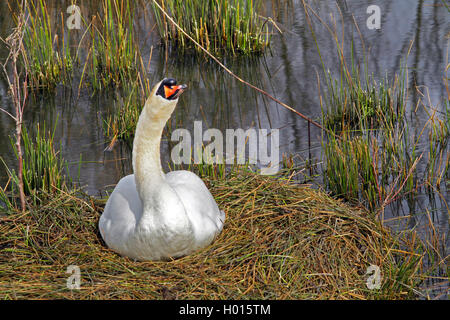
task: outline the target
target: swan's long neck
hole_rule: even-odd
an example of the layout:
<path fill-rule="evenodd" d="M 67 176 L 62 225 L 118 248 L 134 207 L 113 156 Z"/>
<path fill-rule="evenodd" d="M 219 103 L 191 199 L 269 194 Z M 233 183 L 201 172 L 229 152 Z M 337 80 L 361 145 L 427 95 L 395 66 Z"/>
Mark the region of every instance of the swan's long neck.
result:
<path fill-rule="evenodd" d="M 145 105 L 139 118 L 135 133 L 133 145 L 133 168 L 135 176 L 136 187 L 139 195 L 144 206 L 155 199 L 153 195 L 157 194 L 165 184 L 165 175 L 161 167 L 160 152 L 160 146 L 161 136 L 165 125 L 176 105 L 176 101 L 169 101 L 157 96 L 152 92 Z"/>

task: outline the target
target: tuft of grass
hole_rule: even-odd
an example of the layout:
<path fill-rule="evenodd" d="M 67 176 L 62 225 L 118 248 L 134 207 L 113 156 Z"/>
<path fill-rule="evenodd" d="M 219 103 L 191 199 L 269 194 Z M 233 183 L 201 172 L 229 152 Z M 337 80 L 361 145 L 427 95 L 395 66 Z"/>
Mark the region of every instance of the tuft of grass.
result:
<path fill-rule="evenodd" d="M 202 1 L 196 0 L 162 0 L 158 2 L 164 10 L 168 12 L 177 24 L 196 41 L 211 53 L 222 55 L 226 53 L 231 55 L 261 53 L 269 44 L 270 39 L 267 20 L 256 13 L 257 8 L 253 0 L 227 0 L 223 1 L 213 0 Z M 190 49 L 200 52 L 197 47 L 192 47 L 191 41 L 168 21 L 156 5 L 152 3 L 154 16 L 157 23 L 159 32 L 164 44 L 171 44 L 183 50 Z"/>
<path fill-rule="evenodd" d="M 35 191 L 39 191 L 44 190 L 51 193 L 65 188 L 64 168 L 67 166 L 65 161 L 62 159 L 60 150 L 55 149 L 54 132 L 46 131 L 45 124 L 41 129 L 38 123 L 34 133 L 34 138 L 30 137 L 26 129 L 23 130 L 24 156 L 24 168 L 23 173 L 25 194 L 31 195 Z"/>
<path fill-rule="evenodd" d="M 91 63 L 90 74 L 91 82 L 92 86 L 95 91 L 114 86 L 118 86 L 134 79 L 137 73 L 138 57 L 139 50 L 134 38 L 133 25 L 134 11 L 132 2 L 128 0 L 124 1 L 118 0 L 102 0 L 102 12 L 96 20 L 98 27 L 94 24 L 90 32 L 92 41 L 90 65 Z"/>
<path fill-rule="evenodd" d="M 237 168 L 227 175 L 227 179 L 204 179 L 220 207 L 228 214 L 223 231 L 211 245 L 192 255 L 168 262 L 136 262 L 120 256 L 106 248 L 98 232 L 97 224 L 104 202 L 91 198 L 84 198 L 76 192 L 42 195 L 42 204 L 24 213 L 0 218 L 0 298 L 13 299 L 35 298 L 40 299 L 290 299 L 405 299 L 412 298 L 419 282 L 421 255 L 415 253 L 418 243 L 415 239 L 395 238 L 365 211 L 352 208 L 318 190 L 293 184 L 290 180 L 258 175 L 243 168 Z M 81 276 L 81 290 L 71 290 L 66 287 L 68 276 L 66 270 L 69 265 L 79 265 Z M 368 289 L 366 270 L 372 264 L 381 267 L 381 289 Z"/>
<path fill-rule="evenodd" d="M 55 150 L 54 133 L 46 132 L 45 124 L 42 129 L 38 124 L 31 137 L 24 126 L 22 130 L 23 152 L 23 183 L 25 195 L 30 198 L 33 203 L 39 202 L 39 193 L 57 194 L 63 190 L 67 190 L 67 183 L 72 182 L 64 174 L 64 169 L 67 169 L 67 164 L 61 156 L 60 150 Z M 10 179 L 8 186 L 0 190 L 0 199 L 5 205 L 7 210 L 11 210 L 15 205 L 15 194 L 19 183 L 19 179 L 15 170 L 7 167 L 4 162 Z M 18 156 L 16 145 L 11 139 L 11 144 L 17 158 Z"/>
<path fill-rule="evenodd" d="M 333 78 L 329 71 L 326 75 L 328 93 L 326 97 L 326 110 L 322 110 L 323 118 L 323 122 L 327 128 L 335 132 L 339 132 L 347 130 L 355 130 L 359 131 L 377 128 L 386 124 L 392 125 L 396 122 L 402 122 L 405 114 L 405 105 L 404 101 L 405 93 L 405 77 L 401 74 L 396 78 L 392 86 L 387 78 L 378 83 L 371 77 L 366 74 L 363 78 L 355 63 L 351 65 L 353 70 L 351 76 L 346 72 L 341 73 L 339 81 Z"/>
<path fill-rule="evenodd" d="M 350 74 L 346 63 L 342 63 L 342 72 L 339 80 L 333 78 L 327 72 L 327 95 L 320 101 L 325 101 L 326 107 L 322 106 L 322 120 L 326 128 L 331 132 L 339 133 L 339 138 L 327 132 L 322 143 L 325 157 L 326 170 L 324 176 L 325 185 L 335 194 L 351 201 L 361 202 L 374 211 L 383 207 L 399 195 L 414 194 L 416 190 L 417 173 L 415 169 L 420 156 L 416 151 L 418 140 L 409 134 L 409 125 L 405 118 L 406 98 L 405 86 L 406 80 L 406 73 L 396 74 L 394 83 L 390 85 L 387 80 L 378 84 L 367 76 L 363 82 L 361 73 L 353 71 L 360 69 L 353 59 L 351 66 L 353 76 L 348 79 L 346 75 Z"/>
<path fill-rule="evenodd" d="M 368 141 L 360 137 L 351 138 L 346 134 L 339 140 L 334 137 L 329 137 L 328 141 L 324 147 L 326 159 L 326 171 L 324 175 L 325 185 L 336 195 L 341 196 L 348 200 L 353 201 L 362 199 L 366 200 L 370 207 L 375 207 L 381 204 L 378 202 L 380 190 L 377 190 L 377 184 L 373 182 L 379 178 L 374 176 L 375 172 L 373 169 L 373 159 L 371 153 L 371 147 Z"/>
<path fill-rule="evenodd" d="M 59 82 L 69 81 L 73 67 L 72 59 L 68 45 L 66 42 L 64 29 L 61 30 L 62 39 L 59 39 L 57 32 L 51 22 L 51 18 L 47 9 L 46 2 L 42 0 L 36 1 L 27 0 L 25 3 L 25 8 L 20 8 L 20 10 L 25 10 L 29 12 L 28 24 L 25 30 L 24 41 L 26 56 L 25 63 L 29 73 L 30 82 L 29 87 L 36 89 L 53 90 Z M 61 25 L 64 26 L 63 16 L 61 16 Z M 62 45 L 60 50 L 60 42 Z"/>

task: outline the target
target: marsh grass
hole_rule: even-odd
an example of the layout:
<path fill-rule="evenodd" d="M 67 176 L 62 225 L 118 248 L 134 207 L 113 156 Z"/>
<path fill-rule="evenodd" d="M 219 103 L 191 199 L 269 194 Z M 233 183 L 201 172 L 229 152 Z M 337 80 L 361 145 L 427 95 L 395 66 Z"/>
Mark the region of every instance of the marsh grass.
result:
<path fill-rule="evenodd" d="M 180 165 L 173 165 L 169 164 L 170 170 L 185 170 L 193 172 L 203 178 L 214 179 L 224 179 L 226 175 L 227 170 L 227 166 L 223 163 L 210 163 L 202 162 L 197 164 L 191 163 L 188 165 L 178 164 Z M 229 165 L 228 167 L 228 171 L 231 170 L 233 166 Z"/>
<path fill-rule="evenodd" d="M 378 204 L 378 199 L 376 187 L 374 173 L 372 169 L 372 158 L 368 141 L 358 137 L 353 139 L 346 135 L 340 140 L 330 136 L 325 146 L 326 164 L 326 170 L 324 176 L 325 184 L 335 194 L 351 201 L 362 199 L 367 199 L 370 207 L 372 207 Z"/>
<path fill-rule="evenodd" d="M 328 134 L 323 143 L 326 167 L 325 183 L 333 193 L 342 196 L 348 200 L 361 201 L 374 210 L 382 208 L 392 200 L 400 198 L 404 195 L 414 195 L 426 177 L 420 179 L 420 174 L 416 169 L 424 154 L 419 147 L 419 139 L 409 133 L 409 126 L 405 123 L 383 123 L 379 129 L 367 129 L 360 131 L 342 131 L 340 140 Z M 441 145 L 435 140 L 430 140 L 430 151 L 428 155 L 429 167 L 429 177 L 434 176 L 434 167 L 438 154 L 440 158 L 440 166 L 444 164 L 443 160 L 448 157 Z M 439 144 L 440 153 L 437 152 Z"/>
<path fill-rule="evenodd" d="M 42 129 L 38 123 L 34 131 L 33 137 L 30 136 L 26 129 L 23 133 L 24 153 L 24 185 L 25 193 L 30 195 L 34 191 L 39 191 L 44 190 L 51 193 L 61 189 L 65 189 L 65 180 L 64 169 L 68 166 L 61 155 L 61 149 L 55 145 L 54 135 L 55 127 L 52 132 L 46 130 L 45 123 Z"/>
<path fill-rule="evenodd" d="M 25 30 L 24 41 L 26 56 L 25 63 L 28 69 L 30 81 L 29 86 L 34 89 L 51 90 L 55 88 L 57 84 L 61 82 L 66 83 L 70 81 L 73 64 L 64 28 L 62 27 L 59 33 L 59 38 L 56 29 L 57 25 L 65 26 L 63 15 L 61 16 L 61 20 L 52 24 L 50 15 L 47 8 L 46 2 L 42 0 L 35 1 L 31 0 L 25 1 L 25 8 L 20 8 L 20 10 L 25 10 L 29 13 L 28 24 Z"/>
<path fill-rule="evenodd" d="M 328 72 L 326 78 L 328 93 L 326 96 L 326 110 L 323 110 L 323 122 L 327 128 L 335 132 L 341 132 L 347 130 L 363 131 L 381 127 L 388 125 L 392 126 L 395 122 L 404 120 L 405 110 L 405 105 L 404 101 L 405 95 L 405 78 L 403 74 L 396 76 L 393 84 L 386 78 L 381 82 L 377 82 L 374 78 L 366 73 L 362 75 L 356 63 L 352 59 L 352 73 L 350 76 L 347 70 L 342 70 L 338 81 Z"/>
<path fill-rule="evenodd" d="M 228 0 L 224 1 L 212 0 L 203 1 L 193 0 L 182 1 L 178 0 L 162 0 L 158 2 L 170 15 L 181 28 L 208 51 L 214 54 L 222 55 L 226 54 L 233 55 L 260 53 L 269 45 L 270 38 L 267 20 L 257 14 L 257 6 L 253 0 Z M 170 44 L 182 50 L 191 49 L 200 54 L 200 49 L 193 45 L 189 39 L 169 22 L 153 2 L 152 4 L 154 16 L 157 23 L 160 36 L 166 46 Z"/>
<path fill-rule="evenodd" d="M 64 174 L 64 170 L 68 171 L 67 164 L 61 156 L 60 148 L 56 148 L 54 140 L 54 132 L 47 131 L 45 125 L 41 128 L 38 124 L 31 135 L 24 126 L 22 132 L 23 150 L 23 179 L 24 193 L 35 206 L 39 200 L 39 193 L 53 194 L 57 193 L 61 190 L 67 190 L 72 180 Z M 10 178 L 8 185 L 0 190 L 0 199 L 5 205 L 6 211 L 16 207 L 16 190 L 18 189 L 19 179 L 15 170 L 8 167 L 2 159 Z M 17 158 L 18 157 L 16 145 L 11 138 L 11 145 Z"/>
<path fill-rule="evenodd" d="M 353 39 L 348 46 L 333 24 L 329 25 L 322 19 L 304 2 L 308 24 L 315 40 L 319 56 L 323 57 L 310 19 L 312 13 L 330 33 L 335 42 L 337 57 L 339 62 L 337 75 L 331 75 L 323 61 L 323 82 L 319 80 L 320 100 L 322 112 L 322 122 L 328 131 L 324 131 L 322 144 L 324 153 L 324 183 L 333 194 L 355 203 L 361 203 L 374 212 L 382 212 L 387 205 L 406 196 L 413 200 L 419 189 L 426 184 L 435 186 L 441 183 L 448 158 L 448 131 L 445 122 L 432 115 L 417 137 L 406 112 L 408 100 L 408 65 L 400 63 L 398 72 L 380 81 L 368 73 L 369 65 L 364 43 L 361 44 L 363 52 L 361 61 L 355 59 L 355 51 Z M 423 147 L 422 140 L 427 128 L 429 129 L 429 153 Z M 428 161 L 428 168 L 423 175 L 417 168 L 421 161 Z M 350 52 L 350 57 L 346 56 L 343 52 Z M 417 111 L 408 111 L 409 116 Z M 355 24 L 355 29 L 359 31 L 359 27 Z M 423 104 L 425 111 L 428 107 Z"/>
<path fill-rule="evenodd" d="M 134 3 L 128 0 L 123 1 L 119 0 L 102 0 L 102 11 L 95 20 L 90 30 L 92 45 L 90 53 L 90 65 L 89 72 L 92 86 L 95 91 L 121 85 L 136 78 L 140 55 L 138 46 L 135 41 L 133 28 L 134 8 Z"/>
<path fill-rule="evenodd" d="M 324 134 L 323 146 L 326 168 L 324 176 L 324 184 L 336 195 L 341 196 L 350 201 L 361 202 L 374 211 L 384 208 L 389 202 L 405 194 L 413 195 L 417 190 L 417 176 L 416 166 L 421 157 L 417 146 L 419 140 L 409 133 L 410 126 L 405 116 L 406 104 L 406 91 L 405 84 L 407 80 L 405 71 L 394 76 L 394 80 L 390 85 L 388 80 L 378 83 L 367 75 L 363 76 L 360 72 L 355 72 L 361 67 L 351 58 L 351 64 L 341 63 L 341 73 L 339 79 L 334 79 L 329 73 L 325 73 L 326 79 L 326 94 L 322 98 L 322 120 L 325 126 L 330 131 Z M 335 136 L 329 132 L 339 133 L 339 139 Z M 403 66 L 401 70 L 406 70 L 408 66 Z M 350 64 L 351 72 L 347 69 Z M 346 76 L 352 74 L 351 78 Z"/>
<path fill-rule="evenodd" d="M 415 238 L 396 238 L 370 217 L 366 211 L 352 208 L 308 186 L 299 186 L 286 179 L 258 175 L 241 167 L 228 173 L 227 179 L 204 179 L 220 207 L 228 214 L 223 231 L 211 245 L 195 254 L 168 262 L 136 262 L 118 255 L 106 248 L 99 235 L 97 225 L 104 201 L 84 197 L 76 192 L 41 195 L 41 204 L 23 213 L 0 218 L 0 297 L 8 299 L 193 299 L 404 299 L 413 297 L 418 284 L 422 256 L 416 253 L 418 244 Z M 79 265 L 81 273 L 81 290 L 70 290 L 65 286 L 69 276 L 66 272 L 68 265 Z M 367 289 L 367 267 L 372 264 L 379 266 L 382 274 L 381 289 Z"/>

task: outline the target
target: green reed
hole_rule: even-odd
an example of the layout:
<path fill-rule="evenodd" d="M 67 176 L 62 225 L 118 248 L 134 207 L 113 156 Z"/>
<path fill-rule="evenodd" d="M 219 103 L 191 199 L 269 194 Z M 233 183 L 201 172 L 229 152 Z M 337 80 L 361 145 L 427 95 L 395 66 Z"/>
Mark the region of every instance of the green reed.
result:
<path fill-rule="evenodd" d="M 324 182 L 333 193 L 352 201 L 362 201 L 370 210 L 383 207 L 391 202 L 404 196 L 413 197 L 421 186 L 434 187 L 439 189 L 448 174 L 450 156 L 449 149 L 450 130 L 449 113 L 447 106 L 446 115 L 442 120 L 438 118 L 435 110 L 416 137 L 409 122 L 403 112 L 391 116 L 384 113 L 376 113 L 376 119 L 369 120 L 363 112 L 355 113 L 353 117 L 343 113 L 337 116 L 332 113 L 331 108 L 325 109 L 329 113 L 323 113 L 323 120 L 329 130 L 339 133 L 339 138 L 329 133 L 325 135 L 323 143 L 326 169 L 324 175 Z M 419 161 L 426 162 L 426 169 L 420 173 L 415 169 Z M 339 85 L 339 90 L 351 90 L 340 83 L 334 80 L 328 83 Z M 378 89 L 369 87 L 365 92 L 369 95 Z M 339 122 L 326 121 L 334 117 L 340 118 Z M 385 92 L 395 92 L 394 87 L 388 87 Z M 391 103 L 387 110 L 393 110 L 396 104 L 392 105 L 392 98 Z M 328 91 L 332 94 L 336 92 L 336 88 L 332 87 Z M 405 105 L 397 107 L 404 111 L 406 102 L 401 102 Z M 323 101 L 337 101 L 329 97 Z M 363 97 L 364 102 L 369 98 Z"/>
<path fill-rule="evenodd" d="M 321 24 L 325 25 L 336 45 L 336 52 L 339 63 L 337 76 L 329 72 L 322 58 L 319 44 L 310 20 L 312 8 L 305 5 L 308 21 L 322 64 L 325 89 L 321 91 L 322 122 L 327 130 L 324 134 L 322 143 L 324 152 L 324 183 L 332 193 L 339 195 L 350 201 L 361 202 L 374 211 L 381 210 L 390 203 L 405 196 L 414 197 L 421 182 L 416 169 L 424 154 L 418 144 L 421 137 L 416 138 L 406 117 L 406 111 L 408 88 L 408 68 L 406 64 L 399 64 L 399 72 L 389 78 L 385 76 L 380 82 L 374 75 L 369 75 L 369 63 L 363 42 L 363 60 L 358 62 L 355 58 L 354 39 L 348 44 L 339 38 L 335 25 L 330 25 L 319 19 Z M 345 56 L 348 46 L 350 57 Z"/>
<path fill-rule="evenodd" d="M 42 192 L 53 194 L 60 193 L 61 190 L 67 190 L 68 184 L 72 180 L 64 175 L 64 170 L 68 171 L 67 162 L 62 158 L 60 148 L 56 149 L 54 138 L 54 132 L 47 131 L 45 125 L 41 128 L 38 124 L 33 131 L 32 136 L 28 131 L 24 125 L 22 133 L 23 149 L 23 182 L 25 195 L 30 197 L 33 202 L 39 201 L 36 195 Z M 8 186 L 0 189 L 0 200 L 6 205 L 5 207 L 10 209 L 15 206 L 15 201 L 14 197 L 17 193 L 19 179 L 15 170 L 8 167 L 4 161 L 3 161 L 10 179 Z M 11 144 L 17 159 L 18 156 L 16 144 L 11 138 Z"/>
<path fill-rule="evenodd" d="M 95 19 L 98 25 L 90 29 L 92 42 L 90 65 L 91 63 L 90 75 L 92 86 L 94 90 L 99 90 L 110 87 L 112 85 L 120 85 L 133 79 L 136 75 L 139 51 L 134 39 L 133 26 L 133 5 L 131 1 L 111 0 L 102 0 L 102 14 L 99 13 L 99 19 Z"/>
<path fill-rule="evenodd" d="M 158 2 L 161 6 L 174 20 L 182 29 L 201 45 L 210 52 L 217 54 L 227 53 L 232 55 L 243 54 L 260 53 L 269 45 L 270 39 L 268 25 L 266 19 L 257 14 L 257 7 L 253 0 L 209 0 L 205 1 L 193 0 L 162 0 Z M 182 49 L 193 49 L 200 53 L 199 48 L 194 45 L 188 38 L 173 25 L 167 19 L 156 5 L 152 3 L 154 14 L 160 35 L 166 45 L 170 43 Z"/>
<path fill-rule="evenodd" d="M 326 172 L 324 176 L 325 183 L 331 191 L 349 200 L 363 201 L 371 210 L 379 207 L 392 199 L 388 197 L 395 195 L 394 188 L 403 188 L 403 193 L 411 192 L 414 188 L 414 176 L 409 172 L 416 159 L 415 148 L 408 149 L 416 143 L 408 133 L 409 129 L 405 117 L 405 90 L 406 74 L 402 72 L 390 83 L 386 77 L 382 82 L 375 81 L 373 76 L 366 74 L 361 74 L 360 68 L 352 58 L 350 64 L 351 71 L 347 70 L 347 65 L 343 63 L 339 79 L 333 78 L 329 72 L 325 73 L 327 88 L 327 94 L 324 98 L 325 106 L 322 106 L 322 120 L 326 128 L 331 132 L 340 133 L 340 140 L 328 132 L 324 145 Z"/>
<path fill-rule="evenodd" d="M 367 118 L 367 114 L 359 113 L 353 118 L 343 113 L 337 128 L 335 122 L 326 122 L 328 129 L 340 132 L 339 139 L 328 133 L 323 143 L 324 147 L 326 170 L 324 177 L 325 183 L 333 193 L 340 195 L 349 200 L 362 201 L 369 209 L 377 209 L 404 195 L 414 195 L 417 190 L 418 178 L 416 167 L 422 156 L 418 147 L 420 137 L 416 138 L 411 134 L 409 125 L 405 118 L 403 112 L 391 115 L 381 112 L 381 108 L 374 114 L 372 119 Z M 366 93 L 371 97 L 378 89 L 369 87 Z M 391 86 L 384 92 L 395 92 Z M 387 109 L 393 110 L 392 99 Z M 329 113 L 322 118 L 330 119 Z M 362 100 L 366 102 L 368 98 L 366 95 Z M 404 110 L 405 106 L 403 105 L 398 108 Z M 432 151 L 430 158 L 436 153 Z"/>
<path fill-rule="evenodd" d="M 24 184 L 24 190 L 25 194 L 30 195 L 35 191 L 44 190 L 51 193 L 63 189 L 66 183 L 63 172 L 65 167 L 67 168 L 67 164 L 62 158 L 60 149 L 56 150 L 54 139 L 54 132 L 46 131 L 45 124 L 41 129 L 39 125 L 37 125 L 32 139 L 24 126 L 23 136 L 24 152 L 23 172 Z"/>
<path fill-rule="evenodd" d="M 60 32 L 62 39 L 59 39 L 55 26 L 59 23 L 51 24 L 51 17 L 47 8 L 46 2 L 42 0 L 34 1 L 25 1 L 26 8 L 21 8 L 21 10 L 27 10 L 29 14 L 28 24 L 25 33 L 24 38 L 25 50 L 27 54 L 25 63 L 27 67 L 30 79 L 30 86 L 35 89 L 43 89 L 50 90 L 55 88 L 58 83 L 67 81 L 73 68 L 72 58 L 66 41 L 63 27 Z M 60 25 L 65 26 L 63 16 L 61 16 Z"/>
<path fill-rule="evenodd" d="M 5 187 L 0 186 L 0 213 L 9 214 L 7 213 L 13 212 L 14 208 L 14 203 L 15 203 L 11 196 L 12 195 L 16 194 L 14 191 L 14 185 L 11 184 L 11 180 L 9 180 Z M 1 159 L 3 163 L 3 159 Z"/>
<path fill-rule="evenodd" d="M 345 130 L 362 130 L 374 128 L 398 121 L 402 122 L 405 112 L 405 106 L 404 102 L 405 92 L 405 88 L 404 75 L 396 76 L 394 81 L 391 85 L 387 77 L 380 82 L 376 81 L 373 76 L 369 76 L 366 72 L 363 76 L 352 60 L 352 71 L 342 70 L 339 79 L 334 79 L 329 72 L 326 73 L 328 93 L 326 103 L 327 107 L 323 115 L 323 122 L 329 129 L 339 132 Z"/>
<path fill-rule="evenodd" d="M 168 163 L 169 171 L 182 170 L 186 170 L 194 172 L 202 178 L 207 178 L 211 180 L 225 179 L 227 171 L 227 167 L 225 163 L 201 162 L 197 164 L 192 161 L 188 165 L 180 164 L 174 164 Z M 246 165 L 234 165 L 229 167 L 231 169 L 237 167 L 246 167 Z"/>

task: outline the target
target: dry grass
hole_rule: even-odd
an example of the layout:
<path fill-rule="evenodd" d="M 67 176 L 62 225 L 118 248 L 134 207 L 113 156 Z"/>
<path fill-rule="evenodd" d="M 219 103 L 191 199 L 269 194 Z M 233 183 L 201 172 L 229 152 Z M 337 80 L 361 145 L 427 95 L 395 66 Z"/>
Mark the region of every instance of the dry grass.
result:
<path fill-rule="evenodd" d="M 410 240 L 410 249 L 400 248 L 399 242 L 364 211 L 351 208 L 319 191 L 284 180 L 255 174 L 245 170 L 235 170 L 225 179 L 208 181 L 209 186 L 219 205 L 228 214 L 224 230 L 212 245 L 196 254 L 168 262 L 135 262 L 120 256 L 106 248 L 98 233 L 97 223 L 101 210 L 100 200 L 82 199 L 71 193 L 60 192 L 58 196 L 44 197 L 42 205 L 24 213 L 14 213 L 0 219 L 0 298 L 7 299 L 206 299 L 397 299 L 412 297 L 422 257 L 412 252 L 416 245 Z M 366 286 L 366 268 L 372 264 L 380 266 L 383 280 L 381 290 L 369 290 Z M 70 265 L 79 265 L 81 272 L 81 290 L 68 290 L 66 268 Z"/>

